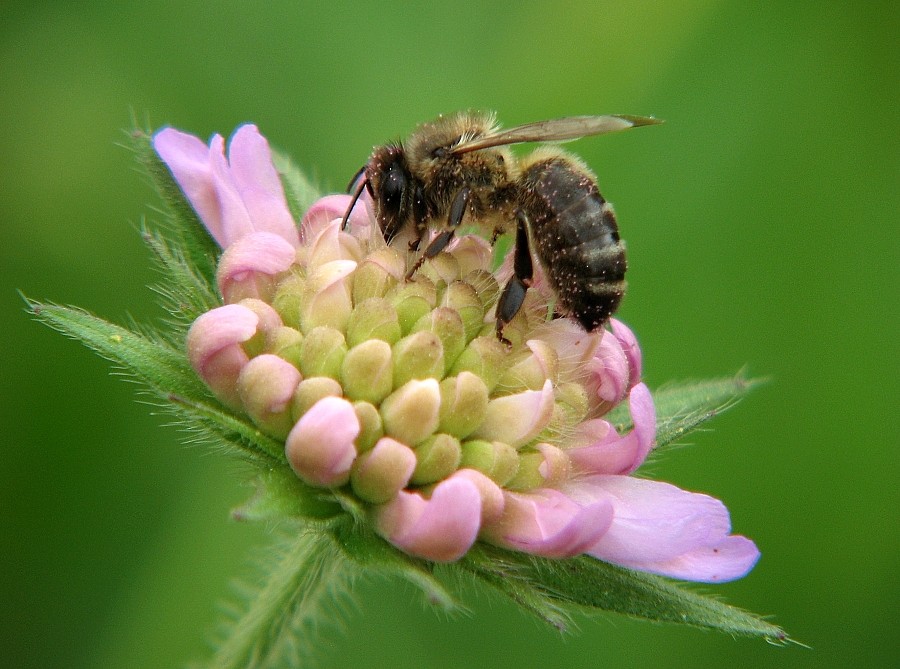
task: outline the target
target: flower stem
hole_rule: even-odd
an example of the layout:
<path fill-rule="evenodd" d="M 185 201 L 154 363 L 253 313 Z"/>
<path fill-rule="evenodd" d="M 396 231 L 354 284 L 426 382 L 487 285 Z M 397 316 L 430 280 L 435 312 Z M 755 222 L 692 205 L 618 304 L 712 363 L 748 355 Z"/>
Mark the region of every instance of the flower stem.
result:
<path fill-rule="evenodd" d="M 335 611 L 350 589 L 350 580 L 347 569 L 341 569 L 343 561 L 326 533 L 309 531 L 300 533 L 285 549 L 268 576 L 268 580 L 252 601 L 244 614 L 232 626 L 229 635 L 219 647 L 208 665 L 209 669 L 224 669 L 310 666 L 320 646 L 313 637 L 321 634 L 323 628 L 339 619 Z"/>

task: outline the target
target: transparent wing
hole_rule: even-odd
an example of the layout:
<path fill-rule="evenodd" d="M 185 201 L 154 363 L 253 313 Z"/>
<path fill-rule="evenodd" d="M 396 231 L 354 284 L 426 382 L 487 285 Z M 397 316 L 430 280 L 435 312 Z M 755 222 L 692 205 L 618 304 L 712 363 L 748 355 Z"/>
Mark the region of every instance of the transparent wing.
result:
<path fill-rule="evenodd" d="M 624 115 L 607 115 L 605 116 L 575 116 L 531 123 L 504 130 L 462 142 L 451 149 L 451 153 L 459 154 L 497 146 L 528 142 L 564 142 L 587 136 L 596 135 L 619 131 L 638 126 L 659 124 L 663 121 L 651 117 Z"/>

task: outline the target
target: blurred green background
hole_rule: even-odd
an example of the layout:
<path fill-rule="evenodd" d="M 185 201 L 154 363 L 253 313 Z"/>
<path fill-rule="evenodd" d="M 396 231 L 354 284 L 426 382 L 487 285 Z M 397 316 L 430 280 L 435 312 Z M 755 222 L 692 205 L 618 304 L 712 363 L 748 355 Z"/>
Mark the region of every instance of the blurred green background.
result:
<path fill-rule="evenodd" d="M 226 2 L 6 2 L 0 10 L 0 316 L 3 323 L 0 482 L 0 656 L 7 667 L 172 667 L 204 655 L 233 576 L 247 572 L 256 546 L 265 547 L 271 528 L 234 524 L 228 510 L 249 494 L 237 465 L 188 446 L 92 353 L 27 319 L 16 288 L 33 297 L 77 304 L 118 322 L 159 318 L 148 284 L 155 280 L 135 226 L 156 201 L 120 143 L 132 121 L 174 125 L 205 137 L 251 120 L 327 187 L 339 191 L 377 143 L 407 134 L 419 121 L 462 108 L 496 109 L 505 124 L 585 113 L 655 114 L 666 125 L 570 145 L 597 171 L 604 194 L 615 203 L 630 255 L 630 291 L 620 315 L 641 338 L 651 387 L 670 379 L 727 375 L 743 367 L 773 381 L 652 468 L 652 475 L 723 498 L 732 511 L 735 530 L 757 540 L 764 557 L 749 578 L 709 590 L 756 612 L 768 614 L 812 650 L 606 617 L 580 620 L 581 634 L 561 639 L 495 598 L 475 597 L 472 616 L 449 620 L 425 608 L 412 588 L 395 582 L 363 582 L 344 635 L 329 636 L 328 667 L 846 667 L 898 666 L 898 577 L 898 233 L 898 10 L 895 2 L 497 2 L 380 9 L 379 3 Z"/>

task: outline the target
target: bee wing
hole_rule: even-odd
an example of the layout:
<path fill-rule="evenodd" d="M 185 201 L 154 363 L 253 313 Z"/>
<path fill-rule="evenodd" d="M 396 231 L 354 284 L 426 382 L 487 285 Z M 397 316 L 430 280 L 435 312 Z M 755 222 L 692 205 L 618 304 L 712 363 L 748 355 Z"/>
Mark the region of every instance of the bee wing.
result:
<path fill-rule="evenodd" d="M 619 131 L 638 126 L 658 124 L 663 121 L 651 117 L 624 115 L 608 115 L 604 116 L 576 116 L 530 123 L 464 141 L 452 148 L 450 153 L 459 154 L 497 146 L 528 142 L 564 142 L 592 135 L 596 135 Z"/>

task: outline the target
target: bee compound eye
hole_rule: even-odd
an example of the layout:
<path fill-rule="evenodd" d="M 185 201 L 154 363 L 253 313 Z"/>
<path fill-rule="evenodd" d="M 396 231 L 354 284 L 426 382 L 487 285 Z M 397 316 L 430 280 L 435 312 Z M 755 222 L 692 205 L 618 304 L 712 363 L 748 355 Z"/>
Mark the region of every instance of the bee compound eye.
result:
<path fill-rule="evenodd" d="M 408 179 L 405 170 L 399 165 L 395 163 L 389 166 L 386 170 L 383 178 L 381 191 L 385 207 L 394 212 L 399 211 L 402 202 L 403 194 L 407 187 L 408 183 Z"/>

